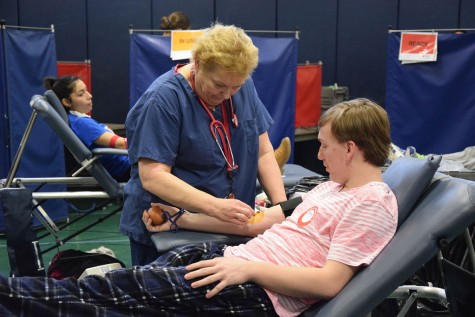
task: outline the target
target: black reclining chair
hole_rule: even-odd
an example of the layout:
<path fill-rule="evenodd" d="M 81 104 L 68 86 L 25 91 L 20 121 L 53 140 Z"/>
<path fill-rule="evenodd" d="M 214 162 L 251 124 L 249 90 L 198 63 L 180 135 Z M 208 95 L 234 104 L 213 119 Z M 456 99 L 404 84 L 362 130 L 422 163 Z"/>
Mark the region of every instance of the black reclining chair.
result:
<path fill-rule="evenodd" d="M 446 299 L 445 290 L 434 287 L 403 286 L 404 282 L 410 278 L 421 266 L 433 258 L 439 250 L 439 245 L 448 243 L 464 232 L 469 225 L 475 222 L 475 182 L 450 177 L 439 173 L 435 174 L 442 157 L 430 157 L 426 160 L 410 158 L 399 158 L 383 174 L 384 180 L 391 188 L 397 197 L 399 210 L 398 229 L 393 239 L 372 264 L 356 275 L 334 299 L 317 303 L 302 314 L 302 316 L 325 317 L 351 317 L 366 316 L 388 297 L 405 299 L 425 296 Z M 249 238 L 231 235 L 224 235 L 181 230 L 178 234 L 171 232 L 155 233 L 152 238 L 158 250 L 164 252 L 184 244 L 212 241 L 233 245 L 246 242 Z M 408 300 L 408 306 L 414 302 Z"/>
<path fill-rule="evenodd" d="M 86 230 L 108 218 L 122 209 L 124 183 L 118 183 L 103 166 L 99 160 L 100 156 L 108 154 L 127 155 L 127 150 L 101 148 L 91 151 L 86 147 L 69 126 L 67 114 L 54 92 L 49 90 L 42 96 L 36 95 L 31 99 L 32 114 L 12 168 L 6 180 L 2 180 L 0 188 L 23 188 L 28 185 L 63 184 L 78 190 L 71 191 L 53 192 L 49 191 L 37 192 L 33 191 L 32 196 L 34 211 L 39 210 L 35 214 L 49 232 L 55 236 L 57 243 L 41 253 L 48 252 Z M 72 176 L 35 178 L 15 178 L 16 167 L 21 159 L 21 155 L 35 120 L 38 115 L 52 128 L 78 163 L 80 167 Z M 91 199 L 97 199 L 106 200 L 103 204 L 83 214 L 59 228 L 49 218 L 46 211 L 42 209 L 40 201 L 50 199 L 64 199 L 68 200 Z M 57 232 L 93 212 L 112 201 L 116 206 L 109 213 L 87 226 L 74 232 L 65 238 L 59 238 Z M 89 176 L 77 176 L 82 172 L 88 172 Z M 85 187 L 89 190 L 80 190 Z"/>
<path fill-rule="evenodd" d="M 324 317 L 337 316 L 342 317 L 349 316 L 353 317 L 366 316 L 382 302 L 386 297 L 407 299 L 406 305 L 401 309 L 399 317 L 410 311 L 410 306 L 416 304 L 418 298 L 428 297 L 443 300 L 447 298 L 451 307 L 455 305 L 446 294 L 445 289 L 429 286 L 421 287 L 409 285 L 401 286 L 426 263 L 438 255 L 440 249 L 465 232 L 467 228 L 475 222 L 475 182 L 454 178 L 443 174 L 437 173 L 433 178 L 429 186 L 420 197 L 415 200 L 416 205 L 406 215 L 404 209 L 402 217 L 408 217 L 404 220 L 400 218 L 400 224 L 395 236 L 373 263 L 354 277 L 336 297 L 329 301 L 315 306 L 305 312 L 302 316 Z M 406 193 L 410 193 L 413 188 L 410 186 L 402 189 Z M 401 177 L 411 177 L 411 174 L 404 176 L 406 170 L 401 170 Z M 474 316 L 472 315 L 455 315 L 459 316 Z M 474 295 L 472 287 L 472 301 Z"/>

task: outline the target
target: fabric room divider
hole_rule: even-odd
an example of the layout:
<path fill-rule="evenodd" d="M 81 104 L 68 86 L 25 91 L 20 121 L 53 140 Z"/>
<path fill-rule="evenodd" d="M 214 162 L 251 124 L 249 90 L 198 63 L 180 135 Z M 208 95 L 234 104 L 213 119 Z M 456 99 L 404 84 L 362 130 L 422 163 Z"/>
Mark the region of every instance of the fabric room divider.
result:
<path fill-rule="evenodd" d="M 21 27 L 15 27 L 3 26 L 1 31 L 0 56 L 0 71 L 1 106 L 0 155 L 0 179 L 6 178 L 19 146 L 24 132 L 32 112 L 29 104 L 32 95 L 44 93 L 43 80 L 46 76 L 57 76 L 55 39 L 53 30 L 45 29 L 25 29 Z M 65 177 L 63 145 L 50 128 L 39 117 L 34 123 L 32 132 L 27 142 L 15 177 Z M 42 205 L 52 220 L 66 219 L 68 213 L 68 208 L 66 202 L 61 200 L 49 200 Z M 39 190 L 60 191 L 66 190 L 65 185 L 47 185 Z M 4 231 L 3 213 L 0 211 L 0 231 Z M 35 218 L 33 225 L 38 225 L 39 221 Z"/>
<path fill-rule="evenodd" d="M 438 32 L 438 46 L 437 61 L 430 62 L 403 64 L 398 60 L 401 36 L 400 31 L 388 34 L 387 74 L 386 91 L 386 107 L 390 119 L 393 142 L 400 147 L 415 146 L 418 152 L 424 154 L 432 153 L 442 154 L 460 151 L 466 147 L 475 145 L 475 134 L 473 129 L 475 120 L 475 91 L 472 86 L 475 81 L 475 33 L 458 34 L 445 32 Z"/>
<path fill-rule="evenodd" d="M 93 92 L 92 88 L 91 77 L 91 64 L 90 60 L 85 60 L 84 62 L 76 61 L 58 61 L 57 66 L 58 78 L 67 75 L 75 75 L 79 77 L 85 83 L 87 87 L 89 92 Z"/>
<path fill-rule="evenodd" d="M 297 68 L 296 104 L 295 123 L 295 128 L 301 128 L 316 127 L 321 114 L 322 77 L 322 64 L 310 64 L 308 65 L 298 65 Z"/>

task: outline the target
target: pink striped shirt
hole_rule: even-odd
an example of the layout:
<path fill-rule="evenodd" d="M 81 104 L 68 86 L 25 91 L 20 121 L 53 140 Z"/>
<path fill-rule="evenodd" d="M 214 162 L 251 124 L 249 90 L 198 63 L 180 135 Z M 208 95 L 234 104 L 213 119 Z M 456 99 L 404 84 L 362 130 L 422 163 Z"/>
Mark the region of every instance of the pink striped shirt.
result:
<path fill-rule="evenodd" d="M 394 235 L 397 224 L 397 202 L 393 193 L 385 183 L 375 182 L 340 193 L 341 185 L 334 182 L 329 181 L 316 187 L 303 196 L 303 201 L 283 223 L 273 225 L 271 229 L 244 245 L 225 248 L 225 256 L 233 256 L 249 260 L 262 261 L 285 266 L 322 268 L 329 259 L 353 266 L 368 265 L 380 252 Z M 279 294 L 270 290 L 266 290 L 279 316 L 296 316 L 319 300 L 314 298 L 298 298 Z"/>

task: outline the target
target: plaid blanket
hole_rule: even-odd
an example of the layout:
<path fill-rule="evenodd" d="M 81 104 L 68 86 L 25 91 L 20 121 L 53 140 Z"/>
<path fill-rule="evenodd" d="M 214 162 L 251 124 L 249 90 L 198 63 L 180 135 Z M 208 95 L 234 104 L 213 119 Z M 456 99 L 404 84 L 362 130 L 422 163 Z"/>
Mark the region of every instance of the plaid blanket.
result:
<path fill-rule="evenodd" d="M 264 290 L 254 283 L 249 283 L 227 287 L 217 295 L 210 299 L 205 299 L 205 293 L 214 286 L 191 289 L 191 282 L 184 279 L 185 265 L 201 260 L 210 259 L 223 254 L 224 246 L 211 243 L 186 246 L 165 254 L 149 265 L 111 271 L 105 277 L 89 276 L 82 280 L 71 278 L 60 280 L 43 277 L 24 277 L 10 278 L 0 277 L 0 316 L 108 316 L 224 316 L 228 315 L 249 316 L 276 316 L 273 306 Z"/>

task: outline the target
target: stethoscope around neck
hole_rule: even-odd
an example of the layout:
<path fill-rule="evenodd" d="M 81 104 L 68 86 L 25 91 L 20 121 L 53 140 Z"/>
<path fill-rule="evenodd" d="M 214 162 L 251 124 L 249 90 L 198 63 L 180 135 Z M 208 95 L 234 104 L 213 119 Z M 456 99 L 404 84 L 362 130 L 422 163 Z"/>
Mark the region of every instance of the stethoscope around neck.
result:
<path fill-rule="evenodd" d="M 193 70 L 190 75 L 191 86 L 201 106 L 207 114 L 211 121 L 209 127 L 211 134 L 222 154 L 226 162 L 226 168 L 228 175 L 232 178 L 234 171 L 238 169 L 238 165 L 235 163 L 231 145 L 229 121 L 227 108 L 225 102 L 221 103 L 222 122 L 216 119 L 209 108 L 199 96 L 196 92 L 194 76 Z M 238 118 L 234 110 L 231 96 L 228 100 L 229 107 L 231 115 L 231 121 L 236 128 L 238 127 Z"/>

